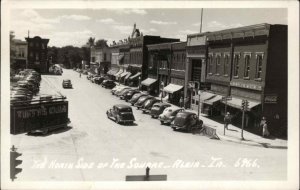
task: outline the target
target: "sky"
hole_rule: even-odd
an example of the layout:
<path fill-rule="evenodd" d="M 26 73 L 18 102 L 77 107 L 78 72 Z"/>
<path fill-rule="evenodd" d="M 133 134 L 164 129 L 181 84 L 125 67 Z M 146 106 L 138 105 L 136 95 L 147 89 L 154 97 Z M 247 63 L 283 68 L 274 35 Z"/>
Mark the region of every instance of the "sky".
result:
<path fill-rule="evenodd" d="M 14 31 L 17 39 L 23 39 L 28 36 L 28 29 L 30 37 L 38 36 L 50 39 L 48 46 L 53 46 L 60 47 L 70 45 L 80 47 L 86 44 L 89 37 L 93 37 L 97 39 L 103 39 L 107 40 L 109 45 L 113 41 L 118 41 L 127 38 L 131 33 L 133 29 L 133 24 L 136 23 L 137 28 L 145 35 L 152 35 L 170 38 L 177 38 L 182 41 L 186 41 L 187 35 L 200 32 L 201 9 L 197 8 L 194 9 L 16 9 L 12 10 L 10 16 L 10 30 Z M 203 19 L 202 32 L 209 31 L 216 31 L 231 28 L 263 23 L 278 24 L 287 24 L 287 9 L 265 8 L 258 9 L 244 8 L 221 9 L 207 8 L 203 10 Z"/>

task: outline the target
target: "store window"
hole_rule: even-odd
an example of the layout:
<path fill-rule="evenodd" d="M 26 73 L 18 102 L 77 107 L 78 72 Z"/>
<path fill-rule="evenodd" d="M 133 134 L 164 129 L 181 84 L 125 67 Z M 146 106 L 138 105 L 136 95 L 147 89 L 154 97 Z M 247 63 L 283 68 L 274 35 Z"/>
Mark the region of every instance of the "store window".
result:
<path fill-rule="evenodd" d="M 220 66 L 221 54 L 217 54 L 216 57 L 216 73 L 215 71 L 216 75 L 218 75 L 220 74 Z"/>
<path fill-rule="evenodd" d="M 240 54 L 239 53 L 235 53 L 234 56 L 234 63 L 233 76 L 236 78 L 238 78 L 239 66 Z"/>
<path fill-rule="evenodd" d="M 257 79 L 261 79 L 262 75 L 262 71 L 263 57 L 263 53 L 257 53 L 256 56 L 256 73 L 255 78 Z"/>
<path fill-rule="evenodd" d="M 248 53 L 244 55 L 245 64 L 244 67 L 244 77 L 245 79 L 249 79 L 250 65 L 251 54 L 249 53 L 248 55 Z"/>
<path fill-rule="evenodd" d="M 229 74 L 228 70 L 229 72 L 229 64 L 230 58 L 229 60 L 230 56 L 228 52 L 227 54 L 224 54 L 224 62 L 223 67 L 224 71 L 223 69 L 224 76 L 228 76 Z"/>
<path fill-rule="evenodd" d="M 209 54 L 208 57 L 208 61 L 207 59 L 208 63 L 208 74 L 212 74 L 212 68 L 213 64 L 212 66 L 213 62 L 213 54 Z"/>

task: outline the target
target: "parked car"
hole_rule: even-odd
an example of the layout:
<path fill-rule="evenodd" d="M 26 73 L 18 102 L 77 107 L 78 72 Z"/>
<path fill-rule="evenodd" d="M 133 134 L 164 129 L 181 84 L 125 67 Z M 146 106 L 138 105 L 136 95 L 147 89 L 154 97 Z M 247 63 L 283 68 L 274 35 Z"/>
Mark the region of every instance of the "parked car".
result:
<path fill-rule="evenodd" d="M 69 79 L 64 79 L 62 83 L 62 87 L 65 88 L 73 88 L 72 85 L 71 80 Z"/>
<path fill-rule="evenodd" d="M 118 124 L 123 123 L 133 124 L 133 123 L 135 120 L 132 110 L 133 109 L 129 106 L 121 104 L 116 104 L 118 105 L 115 105 L 110 109 L 106 112 L 108 118 L 110 118 L 116 121 Z"/>
<path fill-rule="evenodd" d="M 111 89 L 115 87 L 116 85 L 114 81 L 112 80 L 106 80 L 102 82 L 101 86 L 106 88 Z"/>
<path fill-rule="evenodd" d="M 152 98 L 152 96 L 147 95 L 145 96 L 140 97 L 136 103 L 133 105 L 138 108 L 136 109 L 138 109 L 142 108 L 142 104 L 143 105 L 146 100 L 147 102 L 147 100 Z"/>
<path fill-rule="evenodd" d="M 150 113 L 151 117 L 154 118 L 158 118 L 160 114 L 164 113 L 163 112 L 166 108 L 171 106 L 170 104 L 166 103 L 155 103 L 152 107 Z"/>
<path fill-rule="evenodd" d="M 120 96 L 120 99 L 124 99 L 127 103 L 132 97 L 132 96 L 140 92 L 140 91 L 136 89 L 133 89 L 129 90 L 129 91 L 125 93 Z"/>
<path fill-rule="evenodd" d="M 112 87 L 111 93 L 114 95 L 116 91 L 121 90 L 127 87 L 128 86 L 120 85 L 116 85 L 113 89 Z"/>
<path fill-rule="evenodd" d="M 95 79 L 102 76 L 98 75 L 92 75 L 90 79 L 92 83 L 95 83 Z"/>
<path fill-rule="evenodd" d="M 95 84 L 101 84 L 105 79 L 105 77 L 101 76 L 99 77 L 95 77 L 94 80 Z"/>
<path fill-rule="evenodd" d="M 179 112 L 175 117 L 175 118 L 171 124 L 171 126 L 173 130 L 182 129 L 188 132 L 191 132 L 192 128 L 202 128 L 203 122 L 203 121 L 198 118 L 197 114 L 191 112 L 185 111 L 181 112 Z"/>
<path fill-rule="evenodd" d="M 173 106 L 166 108 L 163 112 L 163 113 L 159 115 L 159 119 L 161 122 L 161 124 L 167 123 L 165 124 L 172 124 L 170 123 L 174 120 L 177 113 L 184 111 L 184 109 L 182 108 L 177 107 Z"/>
<path fill-rule="evenodd" d="M 146 100 L 142 106 L 142 109 L 143 113 L 148 113 L 150 112 L 152 107 L 155 103 L 159 102 L 161 101 L 157 99 L 154 97 L 149 98 L 151 99 Z"/>
<path fill-rule="evenodd" d="M 136 95 L 135 93 L 129 101 L 130 102 L 132 106 L 138 101 L 140 97 L 147 96 L 146 94 L 140 93 L 136 93 Z"/>
<path fill-rule="evenodd" d="M 127 92 L 132 89 L 131 87 L 127 87 L 119 91 L 115 92 L 115 95 L 119 97 L 124 93 Z"/>

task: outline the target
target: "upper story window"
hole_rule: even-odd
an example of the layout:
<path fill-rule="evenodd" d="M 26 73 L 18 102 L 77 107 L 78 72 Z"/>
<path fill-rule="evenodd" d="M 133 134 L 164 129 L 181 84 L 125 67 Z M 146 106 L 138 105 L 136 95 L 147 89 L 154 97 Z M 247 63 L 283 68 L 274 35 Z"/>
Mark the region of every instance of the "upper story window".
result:
<path fill-rule="evenodd" d="M 262 53 L 257 53 L 256 56 L 256 71 L 255 78 L 257 79 L 261 79 L 262 77 L 262 69 L 264 54 Z"/>
<path fill-rule="evenodd" d="M 208 65 L 208 74 L 212 74 L 213 59 L 213 54 L 209 54 L 208 57 L 208 61 L 207 59 Z"/>
<path fill-rule="evenodd" d="M 229 74 L 229 69 L 230 55 L 229 53 L 224 53 L 224 63 L 223 67 L 224 65 L 223 69 L 225 70 L 223 70 L 224 76 L 228 76 Z"/>
<path fill-rule="evenodd" d="M 240 53 L 235 53 L 234 56 L 234 61 L 233 76 L 237 78 L 238 78 L 239 67 Z"/>
<path fill-rule="evenodd" d="M 106 53 L 103 54 L 104 60 L 105 62 L 106 60 Z"/>
<path fill-rule="evenodd" d="M 216 73 L 215 71 L 216 75 L 218 75 L 220 74 L 220 68 L 221 54 L 216 54 Z"/>
<path fill-rule="evenodd" d="M 39 56 L 40 55 L 36 54 L 36 59 L 35 57 L 36 61 L 39 61 Z"/>
<path fill-rule="evenodd" d="M 41 45 L 42 49 L 45 49 L 45 44 L 42 43 Z"/>
<path fill-rule="evenodd" d="M 244 68 L 244 78 L 249 79 L 250 65 L 251 53 L 245 53 L 244 56 L 245 63 Z"/>

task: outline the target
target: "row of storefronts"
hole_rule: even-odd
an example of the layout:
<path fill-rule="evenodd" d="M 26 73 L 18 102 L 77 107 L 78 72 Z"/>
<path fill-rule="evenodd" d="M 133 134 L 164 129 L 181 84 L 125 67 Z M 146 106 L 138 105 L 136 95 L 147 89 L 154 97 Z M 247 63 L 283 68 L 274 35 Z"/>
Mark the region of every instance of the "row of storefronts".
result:
<path fill-rule="evenodd" d="M 133 36 L 124 42 L 109 47 L 111 60 L 110 69 L 107 74 L 117 81 L 130 86 L 138 86 L 149 93 L 173 104 L 200 111 L 201 113 L 210 117 L 223 117 L 225 112 L 230 112 L 233 117 L 234 124 L 239 125 L 241 121 L 241 106 L 243 100 L 247 100 L 249 104 L 245 119 L 246 128 L 253 130 L 257 129 L 262 116 L 267 117 L 272 134 L 286 132 L 287 126 L 287 25 L 280 25 L 261 24 L 219 31 L 187 35 L 187 42 L 181 42 L 177 39 L 163 38 L 156 36 Z"/>

